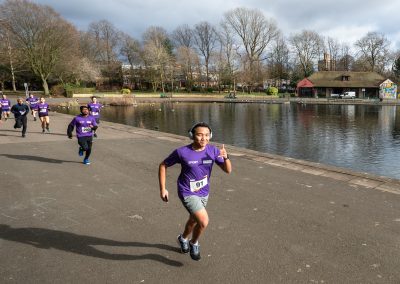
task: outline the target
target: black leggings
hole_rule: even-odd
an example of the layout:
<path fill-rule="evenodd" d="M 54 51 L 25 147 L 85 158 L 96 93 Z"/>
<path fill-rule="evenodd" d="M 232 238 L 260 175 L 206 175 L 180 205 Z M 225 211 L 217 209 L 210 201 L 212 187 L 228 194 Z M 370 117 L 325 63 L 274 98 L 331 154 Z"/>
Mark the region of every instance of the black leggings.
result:
<path fill-rule="evenodd" d="M 14 128 L 21 128 L 22 126 L 22 134 L 24 135 L 26 133 L 27 127 L 27 117 L 25 114 L 24 116 L 20 116 L 16 118 L 15 119 L 15 123 Z"/>
<path fill-rule="evenodd" d="M 85 159 L 88 159 L 91 153 L 92 147 L 92 143 L 93 139 L 92 136 L 88 136 L 90 137 L 78 137 L 78 143 L 79 145 L 85 153 Z"/>

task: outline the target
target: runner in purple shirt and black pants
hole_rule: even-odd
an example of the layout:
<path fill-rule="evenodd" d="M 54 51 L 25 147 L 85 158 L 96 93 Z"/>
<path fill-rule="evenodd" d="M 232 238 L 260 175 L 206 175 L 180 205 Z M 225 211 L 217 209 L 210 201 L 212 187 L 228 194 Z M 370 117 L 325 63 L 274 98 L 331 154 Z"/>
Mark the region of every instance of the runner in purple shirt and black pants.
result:
<path fill-rule="evenodd" d="M 81 106 L 80 108 L 81 114 L 77 116 L 72 120 L 68 126 L 67 133 L 68 137 L 72 140 L 72 132 L 76 126 L 76 135 L 78 140 L 79 148 L 79 156 L 83 156 L 85 151 L 85 156 L 83 162 L 84 164 L 89 165 L 90 163 L 89 159 L 92 149 L 93 133 L 98 127 L 96 121 L 94 117 L 89 115 L 89 110 L 87 106 Z"/>
<path fill-rule="evenodd" d="M 177 181 L 178 195 L 183 205 L 189 213 L 189 218 L 186 223 L 184 232 L 177 237 L 182 253 L 190 253 L 192 260 L 200 260 L 200 253 L 198 241 L 200 236 L 206 228 L 209 220 L 207 212 L 205 208 L 208 200 L 209 192 L 209 186 L 212 168 L 215 162 L 224 172 L 229 174 L 232 170 L 232 166 L 224 144 L 221 149 L 208 144 L 212 136 L 212 131 L 209 125 L 203 122 L 194 125 L 189 131 L 189 136 L 194 142 L 186 146 L 181 147 L 173 151 L 159 166 L 159 174 L 160 196 L 164 202 L 168 202 L 169 196 L 166 186 L 166 174 L 167 168 L 177 163 L 181 164 L 181 172 Z M 190 234 L 192 238 L 189 240 Z"/>

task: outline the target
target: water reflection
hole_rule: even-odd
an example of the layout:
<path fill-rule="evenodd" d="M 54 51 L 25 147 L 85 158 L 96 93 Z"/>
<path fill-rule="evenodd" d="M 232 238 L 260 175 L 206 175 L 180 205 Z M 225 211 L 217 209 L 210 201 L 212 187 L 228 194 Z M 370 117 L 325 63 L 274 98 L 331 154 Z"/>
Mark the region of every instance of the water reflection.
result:
<path fill-rule="evenodd" d="M 256 150 L 266 152 L 353 169 L 359 171 L 400 178 L 400 171 L 397 166 L 400 160 L 400 109 L 395 106 L 327 105 L 281 104 L 201 103 L 167 103 L 140 104 L 136 107 L 106 107 L 103 112 L 103 119 L 114 122 L 181 135 L 185 135 L 194 122 L 199 121 L 210 122 L 213 127 L 215 141 Z M 79 110 L 75 109 L 68 111 L 76 114 Z"/>

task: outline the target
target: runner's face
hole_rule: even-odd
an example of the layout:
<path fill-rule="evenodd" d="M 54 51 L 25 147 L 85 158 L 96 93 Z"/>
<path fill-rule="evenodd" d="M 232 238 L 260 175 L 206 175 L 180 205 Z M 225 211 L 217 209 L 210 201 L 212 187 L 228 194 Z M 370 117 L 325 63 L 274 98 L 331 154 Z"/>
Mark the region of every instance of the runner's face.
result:
<path fill-rule="evenodd" d="M 45 99 L 44 98 L 40 98 L 40 102 L 43 103 L 45 102 Z"/>
<path fill-rule="evenodd" d="M 82 111 L 83 116 L 84 115 L 88 115 L 89 113 L 89 112 L 88 108 L 83 108 Z"/>
<path fill-rule="evenodd" d="M 209 143 L 210 137 L 210 130 L 207 128 L 209 127 L 197 127 L 195 130 L 195 134 L 193 138 L 195 144 L 196 144 L 199 146 L 204 147 Z"/>

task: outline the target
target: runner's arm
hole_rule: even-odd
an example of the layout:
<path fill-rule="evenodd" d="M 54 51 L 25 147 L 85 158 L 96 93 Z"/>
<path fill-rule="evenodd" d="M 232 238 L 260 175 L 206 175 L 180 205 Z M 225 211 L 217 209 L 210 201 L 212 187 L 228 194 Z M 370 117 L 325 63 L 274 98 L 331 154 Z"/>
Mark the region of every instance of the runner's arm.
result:
<path fill-rule="evenodd" d="M 230 174 L 232 170 L 232 167 L 231 162 L 229 158 L 229 156 L 225 159 L 224 157 L 224 163 L 220 164 L 218 164 L 222 170 L 226 173 Z"/>
<path fill-rule="evenodd" d="M 167 168 L 164 162 L 162 162 L 159 166 L 159 181 L 160 195 L 161 199 L 165 202 L 168 202 L 168 192 L 166 189 L 166 168 Z"/>
<path fill-rule="evenodd" d="M 73 120 L 68 126 L 67 132 L 67 136 L 70 138 L 72 138 L 72 133 L 74 129 L 74 121 L 76 120 Z"/>

